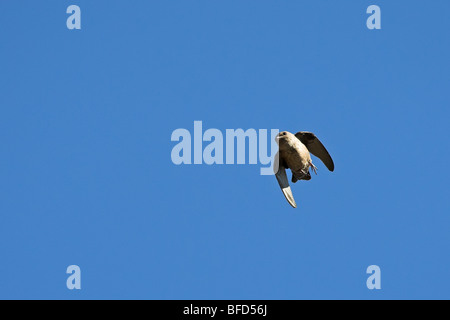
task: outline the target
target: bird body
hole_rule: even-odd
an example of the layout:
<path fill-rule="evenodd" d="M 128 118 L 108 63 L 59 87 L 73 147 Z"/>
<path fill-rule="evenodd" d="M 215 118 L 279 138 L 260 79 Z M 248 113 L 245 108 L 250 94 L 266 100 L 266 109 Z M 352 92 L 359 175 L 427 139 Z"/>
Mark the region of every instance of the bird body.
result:
<path fill-rule="evenodd" d="M 321 159 L 330 171 L 334 171 L 334 164 L 332 159 L 328 152 L 319 140 L 313 133 L 307 132 L 299 132 L 295 134 L 286 131 L 282 131 L 276 136 L 276 140 L 279 146 L 279 150 L 276 156 L 278 159 L 278 168 L 276 168 L 276 177 L 281 188 L 288 202 L 295 208 L 297 206 L 288 182 L 285 169 L 291 168 L 292 174 L 292 182 L 294 183 L 299 180 L 311 180 L 310 167 L 317 174 L 316 168 L 311 159 L 311 153 Z"/>
<path fill-rule="evenodd" d="M 279 144 L 279 148 L 280 158 L 283 162 L 283 167 L 291 169 L 293 176 L 293 183 L 297 180 L 307 180 L 311 179 L 309 172 L 312 162 L 309 150 L 307 148 L 296 136 L 288 132 L 284 132 L 285 134 L 281 136 L 278 140 Z"/>

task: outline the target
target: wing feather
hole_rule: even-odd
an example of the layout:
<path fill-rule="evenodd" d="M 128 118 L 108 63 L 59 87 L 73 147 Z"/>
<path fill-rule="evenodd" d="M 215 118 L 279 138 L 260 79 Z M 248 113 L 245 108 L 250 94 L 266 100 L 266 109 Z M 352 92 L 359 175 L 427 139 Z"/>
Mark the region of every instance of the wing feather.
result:
<path fill-rule="evenodd" d="M 330 171 L 334 171 L 334 163 L 330 155 L 326 149 L 320 141 L 315 135 L 314 133 L 308 132 L 297 132 L 295 135 L 307 148 L 312 154 L 320 159 Z"/>
<path fill-rule="evenodd" d="M 293 208 L 296 208 L 297 206 L 291 190 L 287 176 L 285 167 L 280 163 L 278 161 L 279 155 L 278 157 L 278 153 L 275 158 L 275 163 L 279 163 L 278 169 L 275 175 L 279 184 L 280 187 L 286 199 Z"/>

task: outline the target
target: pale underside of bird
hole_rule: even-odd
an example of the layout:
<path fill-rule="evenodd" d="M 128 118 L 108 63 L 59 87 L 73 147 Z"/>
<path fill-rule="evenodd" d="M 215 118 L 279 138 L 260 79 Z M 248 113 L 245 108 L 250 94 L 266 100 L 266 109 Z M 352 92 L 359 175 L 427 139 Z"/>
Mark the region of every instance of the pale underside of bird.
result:
<path fill-rule="evenodd" d="M 276 140 L 279 146 L 279 150 L 275 157 L 275 164 L 279 165 L 274 167 L 277 180 L 284 195 L 291 206 L 296 208 L 297 206 L 290 187 L 286 172 L 286 169 L 290 168 L 292 173 L 292 180 L 293 184 L 299 180 L 311 180 L 310 167 L 317 175 L 317 169 L 312 162 L 310 153 L 320 159 L 330 171 L 334 171 L 334 164 L 332 159 L 327 150 L 316 136 L 310 132 L 297 132 L 295 135 L 287 131 L 283 131 L 276 136 Z"/>

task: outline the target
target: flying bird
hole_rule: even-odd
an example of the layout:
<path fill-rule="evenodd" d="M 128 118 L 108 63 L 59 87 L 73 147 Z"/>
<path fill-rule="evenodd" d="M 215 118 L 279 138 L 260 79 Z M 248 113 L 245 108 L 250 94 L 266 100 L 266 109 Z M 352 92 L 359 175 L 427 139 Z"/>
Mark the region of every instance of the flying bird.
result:
<path fill-rule="evenodd" d="M 299 180 L 311 180 L 310 167 L 317 175 L 317 168 L 312 162 L 310 153 L 320 159 L 330 171 L 334 171 L 334 164 L 332 159 L 327 150 L 316 136 L 310 132 L 299 132 L 295 134 L 285 131 L 278 134 L 275 138 L 279 146 L 279 150 L 275 157 L 275 163 L 278 163 L 278 168 L 275 167 L 275 173 L 277 180 L 284 195 L 291 206 L 295 208 L 297 207 L 295 200 L 292 193 L 286 173 L 286 169 L 290 168 L 292 173 L 292 180 L 293 184 Z"/>

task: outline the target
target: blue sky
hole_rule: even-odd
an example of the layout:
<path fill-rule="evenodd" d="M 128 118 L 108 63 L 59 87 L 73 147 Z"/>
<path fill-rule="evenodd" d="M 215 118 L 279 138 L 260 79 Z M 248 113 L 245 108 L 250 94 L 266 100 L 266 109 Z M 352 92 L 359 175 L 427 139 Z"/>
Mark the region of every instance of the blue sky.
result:
<path fill-rule="evenodd" d="M 449 299 L 450 272 L 449 234 L 448 149 L 450 25 L 448 1 L 181 1 L 0 1 L 0 158 L 0 256 L 0 299 L 445 299 Z M 337 169 L 332 173 L 316 158 L 319 174 L 310 181 L 297 182 L 292 188 L 299 207 L 293 210 L 284 198 L 273 176 L 259 176 L 260 165 L 173 165 L 171 133 L 178 128 L 193 130 L 194 120 L 201 120 L 205 129 L 273 129 L 315 132 L 333 157 Z M 79 4 L 82 12 L 82 30 L 66 29 L 66 7 Z M 382 30 L 368 30 L 366 8 L 373 3 L 382 7 Z M 381 267 L 381 290 L 366 289 L 366 268 L 374 264 Z M 67 266 L 80 265 L 82 290 L 66 289 Z"/>

